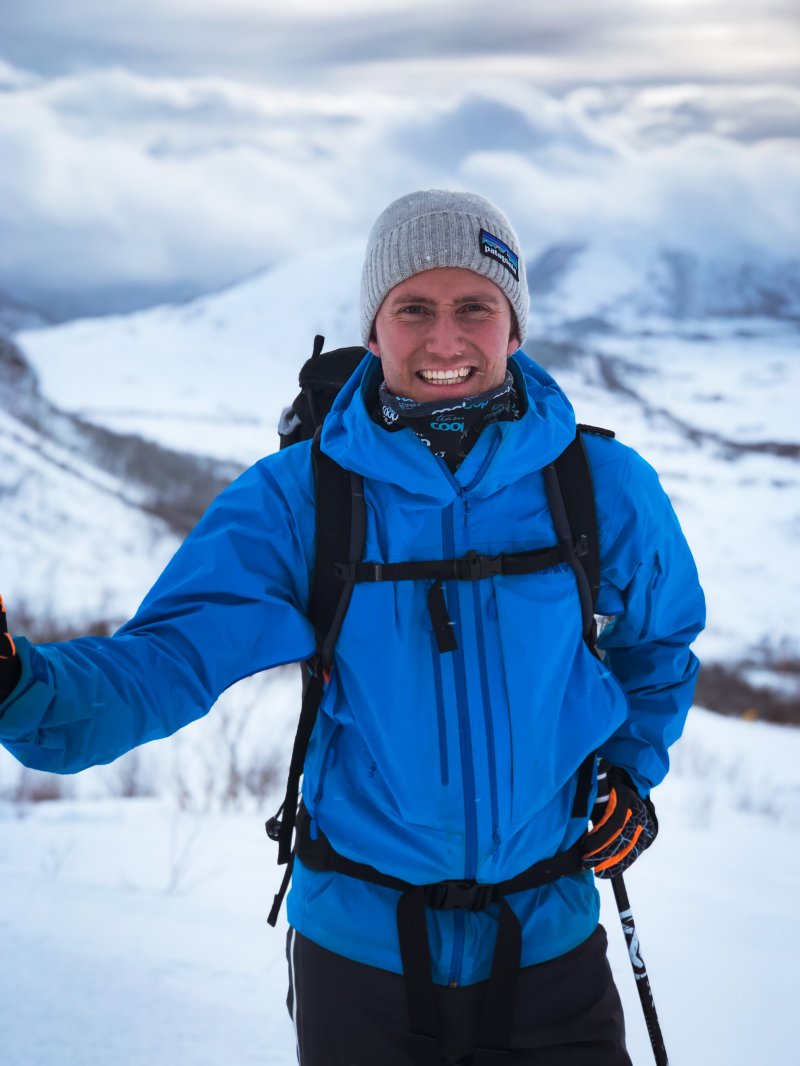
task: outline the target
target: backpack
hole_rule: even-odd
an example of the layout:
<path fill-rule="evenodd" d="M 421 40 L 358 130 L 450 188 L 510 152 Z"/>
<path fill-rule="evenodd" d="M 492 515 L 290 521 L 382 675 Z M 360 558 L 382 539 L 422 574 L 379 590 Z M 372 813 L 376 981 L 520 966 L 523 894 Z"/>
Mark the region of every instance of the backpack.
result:
<path fill-rule="evenodd" d="M 458 559 L 375 564 L 362 560 L 366 523 L 363 477 L 338 465 L 319 447 L 322 423 L 343 384 L 367 354 L 363 347 L 349 347 L 323 353 L 324 337 L 316 335 L 312 355 L 299 372 L 300 393 L 280 417 L 279 434 L 282 448 L 310 439 L 316 503 L 316 555 L 308 611 L 318 641 L 314 657 L 303 664 L 303 696 L 284 800 L 278 812 L 266 822 L 267 835 L 278 844 L 278 863 L 287 867 L 267 921 L 274 926 L 289 883 L 295 852 L 313 869 L 335 871 L 399 890 L 398 925 L 414 1035 L 428 1048 L 435 1036 L 430 989 L 430 958 L 425 927 L 424 907 L 482 909 L 493 902 L 502 904 L 493 972 L 499 973 L 487 994 L 478 1046 L 502 1049 L 510 1031 L 514 984 L 519 966 L 518 922 L 504 896 L 580 871 L 581 845 L 538 863 L 511 880 L 497 885 L 449 882 L 415 887 L 339 855 L 318 827 L 312 841 L 308 814 L 299 799 L 299 789 L 306 753 L 333 662 L 335 646 L 355 584 L 371 581 L 429 579 L 428 607 L 440 654 L 458 647 L 444 596 L 443 582 L 454 580 L 478 580 L 503 574 L 528 574 L 563 562 L 571 566 L 576 576 L 583 618 L 583 638 L 592 653 L 599 656 L 594 611 L 600 584 L 599 543 L 592 477 L 582 438 L 584 432 L 614 437 L 610 430 L 578 424 L 575 439 L 544 471 L 546 491 L 558 543 L 549 548 L 489 557 L 472 551 Z M 593 781 L 594 757 L 592 753 L 580 768 L 572 815 L 586 814 Z"/>

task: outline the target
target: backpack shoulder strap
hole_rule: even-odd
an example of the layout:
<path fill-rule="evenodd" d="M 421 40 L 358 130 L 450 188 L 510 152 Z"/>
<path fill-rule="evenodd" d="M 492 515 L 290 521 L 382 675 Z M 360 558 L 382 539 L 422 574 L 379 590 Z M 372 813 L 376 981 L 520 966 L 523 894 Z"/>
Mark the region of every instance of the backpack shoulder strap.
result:
<path fill-rule="evenodd" d="M 583 438 L 585 432 L 593 432 L 592 428 L 579 424 L 575 437 L 556 460 L 554 464 L 572 538 L 580 564 L 586 576 L 589 585 L 592 613 L 596 604 L 600 582 L 600 555 L 594 489 L 591 472 Z"/>
<path fill-rule="evenodd" d="M 548 500 L 559 541 L 569 540 L 574 547 L 575 561 L 573 566 L 578 582 L 584 622 L 584 638 L 596 654 L 596 640 L 594 614 L 600 585 L 601 571 L 599 538 L 593 481 L 583 438 L 585 432 L 610 437 L 614 436 L 612 431 L 579 424 L 575 436 L 568 446 L 545 472 Z"/>
<path fill-rule="evenodd" d="M 354 564 L 361 562 L 366 531 L 366 511 L 362 476 L 342 467 L 321 450 L 319 429 L 312 444 L 312 459 L 315 482 L 316 504 L 316 556 L 309 601 L 309 615 L 317 636 L 317 649 L 324 669 L 328 669 L 332 662 L 334 648 L 351 598 L 354 582 L 340 577 L 333 564 L 345 561 Z"/>
<path fill-rule="evenodd" d="M 559 541 L 569 540 L 573 548 L 571 565 L 575 573 L 581 602 L 584 641 L 595 656 L 601 657 L 597 645 L 597 628 L 594 614 L 599 591 L 601 572 L 599 537 L 594 489 L 589 462 L 583 438 L 586 432 L 613 438 L 613 431 L 578 424 L 574 438 L 562 453 L 544 473 L 549 505 Z M 595 754 L 590 752 L 579 768 L 572 810 L 573 817 L 585 817 L 593 783 Z"/>
<path fill-rule="evenodd" d="M 361 562 L 366 529 L 366 512 L 362 477 L 343 468 L 320 449 L 321 426 L 315 434 L 311 450 L 316 500 L 316 554 L 309 600 L 309 616 L 315 629 L 317 648 L 313 659 L 304 664 L 302 704 L 290 762 L 285 798 L 278 812 L 265 823 L 268 835 L 278 843 L 278 863 L 288 867 L 268 918 L 269 925 L 274 925 L 291 876 L 293 835 L 299 798 L 299 787 L 308 747 L 317 719 L 333 659 L 333 653 L 355 584 L 351 579 L 338 577 L 333 564 L 346 558 L 351 563 Z"/>

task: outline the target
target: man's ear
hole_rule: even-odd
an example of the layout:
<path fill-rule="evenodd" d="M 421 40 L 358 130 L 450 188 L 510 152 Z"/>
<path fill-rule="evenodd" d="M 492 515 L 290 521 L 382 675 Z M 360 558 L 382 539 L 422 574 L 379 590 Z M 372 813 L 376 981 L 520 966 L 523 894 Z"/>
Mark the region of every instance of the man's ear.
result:
<path fill-rule="evenodd" d="M 511 318 L 509 337 L 507 349 L 507 357 L 513 355 L 520 347 L 521 343 L 519 333 L 519 328 L 516 313 L 509 303 Z"/>
<path fill-rule="evenodd" d="M 369 344 L 368 346 L 373 355 L 380 359 L 381 357 L 380 347 L 375 329 L 373 327 L 369 340 Z"/>

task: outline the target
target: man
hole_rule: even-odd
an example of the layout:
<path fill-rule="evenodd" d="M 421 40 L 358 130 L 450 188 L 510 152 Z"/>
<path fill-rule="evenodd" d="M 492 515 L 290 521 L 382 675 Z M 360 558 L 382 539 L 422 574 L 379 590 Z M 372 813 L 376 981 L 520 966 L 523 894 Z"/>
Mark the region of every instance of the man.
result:
<path fill-rule="evenodd" d="M 584 436 L 594 483 L 602 572 L 597 611 L 608 618 L 597 656 L 584 638 L 576 568 L 563 563 L 468 581 L 380 580 L 355 586 L 303 770 L 304 827 L 288 902 L 290 1001 L 302 1066 L 459 1062 L 602 1066 L 628 1065 L 620 1004 L 607 962 L 594 877 L 620 872 L 651 843 L 657 828 L 649 792 L 667 773 L 667 746 L 679 736 L 692 697 L 697 664 L 688 646 L 703 625 L 703 601 L 691 555 L 654 471 L 634 452 L 604 435 Z M 404 196 L 382 212 L 369 237 L 360 292 L 363 340 L 371 352 L 341 392 L 325 422 L 320 449 L 342 466 L 363 476 L 367 516 L 363 559 L 381 564 L 520 553 L 527 559 L 553 545 L 558 527 L 546 494 L 547 469 L 576 435 L 573 411 L 555 382 L 520 350 L 527 329 L 528 295 L 519 241 L 506 217 L 488 201 L 472 194 L 429 191 Z M 224 689 L 248 674 L 313 655 L 317 640 L 306 615 L 315 551 L 314 482 L 308 442 L 263 459 L 216 499 L 135 614 L 115 636 L 33 647 L 20 638 L 0 666 L 0 740 L 28 766 L 65 772 L 112 759 L 205 713 Z"/>

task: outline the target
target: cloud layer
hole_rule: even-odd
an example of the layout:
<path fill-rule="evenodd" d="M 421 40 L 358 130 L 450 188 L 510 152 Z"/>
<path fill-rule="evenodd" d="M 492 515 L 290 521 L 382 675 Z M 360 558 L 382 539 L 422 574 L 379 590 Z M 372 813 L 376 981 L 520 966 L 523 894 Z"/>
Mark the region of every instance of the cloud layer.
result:
<path fill-rule="evenodd" d="M 791 256 L 798 248 L 800 89 L 744 85 L 578 88 L 561 95 L 545 93 L 522 80 L 482 81 L 446 94 L 269 89 L 224 79 L 152 78 L 112 68 L 46 79 L 0 63 L 0 290 L 37 302 L 72 301 L 86 310 L 122 294 L 145 303 L 150 293 L 191 293 L 220 285 L 303 252 L 364 237 L 372 220 L 391 198 L 416 187 L 452 186 L 475 189 L 497 201 L 514 220 L 531 260 L 552 244 L 587 241 L 612 231 L 686 249 L 695 254 Z"/>
<path fill-rule="evenodd" d="M 363 0 L 341 0 L 335 6 L 322 0 L 298 0 L 289 8 L 279 0 L 120 0 L 112 8 L 100 0 L 73 0 L 67 5 L 55 5 L 49 0 L 4 0 L 0 17 L 0 36 L 7 59 L 49 75 L 113 64 L 151 75 L 195 76 L 199 74 L 243 78 L 249 82 L 294 85 L 338 71 L 353 80 L 366 69 L 400 91 L 411 67 L 430 81 L 442 67 L 480 77 L 492 58 L 497 72 L 512 75 L 521 63 L 546 86 L 639 80 L 660 81 L 781 78 L 797 81 L 797 18 L 791 0 L 567 0 L 549 5 L 522 0 L 503 0 L 488 7 L 482 0 L 387 0 L 379 5 Z"/>

